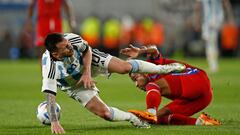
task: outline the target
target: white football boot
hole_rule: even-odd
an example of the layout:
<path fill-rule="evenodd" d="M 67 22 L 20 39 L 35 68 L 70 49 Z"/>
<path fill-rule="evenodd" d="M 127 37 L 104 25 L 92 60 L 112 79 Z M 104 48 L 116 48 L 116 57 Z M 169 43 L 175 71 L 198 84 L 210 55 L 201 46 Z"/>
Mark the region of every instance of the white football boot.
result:
<path fill-rule="evenodd" d="M 150 125 L 146 122 L 138 118 L 138 117 L 131 113 L 131 116 L 129 122 L 134 126 L 138 128 L 150 128 Z"/>
<path fill-rule="evenodd" d="M 168 64 L 162 65 L 157 65 L 161 67 L 161 71 L 163 74 L 172 73 L 178 73 L 183 71 L 187 68 L 186 67 L 184 64 L 176 63 L 172 63 Z"/>

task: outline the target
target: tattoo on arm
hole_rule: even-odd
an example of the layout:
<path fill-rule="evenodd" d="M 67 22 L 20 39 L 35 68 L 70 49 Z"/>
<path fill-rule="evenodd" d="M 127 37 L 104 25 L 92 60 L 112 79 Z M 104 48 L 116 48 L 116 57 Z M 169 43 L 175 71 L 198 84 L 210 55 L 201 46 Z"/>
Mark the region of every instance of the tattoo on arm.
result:
<path fill-rule="evenodd" d="M 58 121 L 56 111 L 56 96 L 50 93 L 48 93 L 46 94 L 47 102 L 47 108 L 49 116 L 51 122 Z"/>

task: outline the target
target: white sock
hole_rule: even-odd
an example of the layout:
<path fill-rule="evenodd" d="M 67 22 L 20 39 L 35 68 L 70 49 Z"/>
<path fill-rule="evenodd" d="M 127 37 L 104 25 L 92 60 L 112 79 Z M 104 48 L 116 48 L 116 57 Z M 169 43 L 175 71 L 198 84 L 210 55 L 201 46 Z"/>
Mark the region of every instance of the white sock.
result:
<path fill-rule="evenodd" d="M 148 111 L 146 112 L 152 113 L 150 114 L 156 115 L 156 109 L 152 108 L 150 108 L 146 110 Z"/>
<path fill-rule="evenodd" d="M 114 107 L 109 107 L 110 111 L 112 114 L 112 121 L 126 121 L 130 120 L 131 116 L 131 113 L 127 112 L 125 112 Z"/>
<path fill-rule="evenodd" d="M 195 125 L 203 125 L 203 123 L 201 119 L 197 118 L 196 123 L 195 121 Z"/>
<path fill-rule="evenodd" d="M 132 65 L 132 71 L 130 72 L 135 73 L 165 73 L 167 72 L 165 66 L 163 65 L 158 65 L 148 62 L 140 60 L 131 60 L 127 61 Z"/>
<path fill-rule="evenodd" d="M 181 71 L 185 69 L 185 66 L 182 64 L 178 63 L 174 63 L 163 65 L 158 65 L 148 62 L 140 60 L 129 60 L 128 62 L 132 65 L 132 69 L 131 72 L 134 73 L 152 73 L 165 74 L 175 71 Z"/>

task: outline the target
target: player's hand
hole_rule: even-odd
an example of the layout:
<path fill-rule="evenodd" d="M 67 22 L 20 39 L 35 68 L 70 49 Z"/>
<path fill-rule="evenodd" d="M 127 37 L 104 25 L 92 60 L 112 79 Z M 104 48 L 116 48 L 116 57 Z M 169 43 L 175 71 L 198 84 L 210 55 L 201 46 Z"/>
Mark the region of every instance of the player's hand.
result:
<path fill-rule="evenodd" d="M 125 48 L 120 50 L 120 53 L 127 56 L 131 59 L 131 58 L 135 58 L 139 56 L 140 52 L 140 48 L 136 47 L 134 47 L 134 46 L 130 44 L 129 47 Z"/>
<path fill-rule="evenodd" d="M 86 88 L 90 89 L 94 87 L 96 82 L 94 82 L 96 81 L 92 79 L 91 75 L 85 74 L 83 74 L 80 79 L 76 84 L 78 86 L 83 85 L 85 89 Z"/>
<path fill-rule="evenodd" d="M 58 121 L 54 121 L 56 122 L 51 122 L 51 130 L 52 134 L 64 134 L 65 132 L 63 128 Z"/>

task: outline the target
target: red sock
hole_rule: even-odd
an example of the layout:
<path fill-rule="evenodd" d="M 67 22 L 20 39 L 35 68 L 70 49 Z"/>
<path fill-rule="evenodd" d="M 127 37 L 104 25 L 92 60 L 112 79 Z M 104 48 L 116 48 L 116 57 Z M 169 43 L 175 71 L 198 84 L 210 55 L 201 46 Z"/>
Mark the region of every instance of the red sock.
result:
<path fill-rule="evenodd" d="M 179 114 L 171 114 L 166 116 L 165 116 L 158 119 L 158 123 L 160 124 L 175 125 L 195 125 L 196 121 L 196 118 L 193 118 Z"/>
<path fill-rule="evenodd" d="M 158 109 L 159 106 L 161 101 L 161 96 L 160 89 L 157 85 L 153 83 L 150 83 L 146 85 L 146 93 L 147 91 L 146 97 L 146 101 L 147 109 L 151 108 Z"/>

